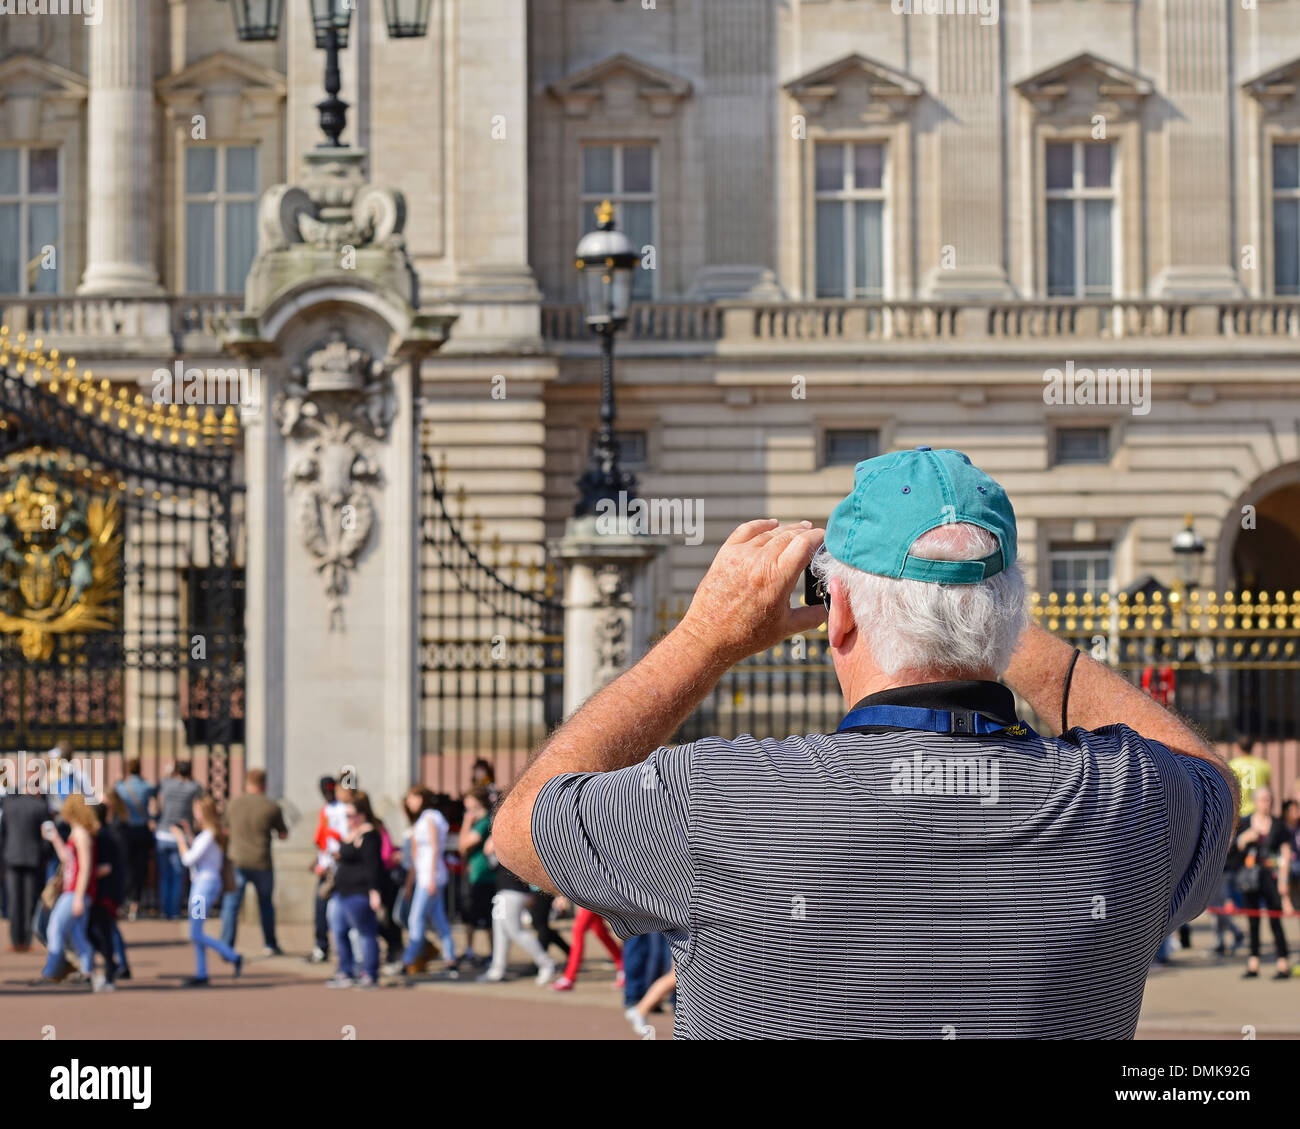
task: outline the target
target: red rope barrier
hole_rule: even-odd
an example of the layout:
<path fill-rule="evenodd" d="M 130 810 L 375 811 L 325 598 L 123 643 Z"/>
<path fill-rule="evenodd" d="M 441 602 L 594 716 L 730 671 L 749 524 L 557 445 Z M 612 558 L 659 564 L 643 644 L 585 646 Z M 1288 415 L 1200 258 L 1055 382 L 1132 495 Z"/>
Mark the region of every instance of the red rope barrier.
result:
<path fill-rule="evenodd" d="M 1300 911 L 1277 911 L 1258 909 L 1242 909 L 1224 906 L 1213 906 L 1206 909 L 1208 913 L 1228 916 L 1267 917 L 1279 918 L 1284 917 L 1300 917 Z"/>

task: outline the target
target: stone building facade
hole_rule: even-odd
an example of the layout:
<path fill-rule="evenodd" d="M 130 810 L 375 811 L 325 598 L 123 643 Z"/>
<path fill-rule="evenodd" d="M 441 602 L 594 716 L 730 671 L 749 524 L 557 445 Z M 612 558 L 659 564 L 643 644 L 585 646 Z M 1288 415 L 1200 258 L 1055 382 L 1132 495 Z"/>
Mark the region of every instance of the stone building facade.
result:
<path fill-rule="evenodd" d="M 540 566 L 571 510 L 597 416 L 599 353 L 578 308 L 572 250 L 604 198 L 644 252 L 631 321 L 617 341 L 618 429 L 643 497 L 691 503 L 702 525 L 668 533 L 653 579 L 670 618 L 733 525 L 754 516 L 822 519 L 850 486 L 853 462 L 872 453 L 919 444 L 962 448 L 1006 485 L 1018 506 L 1024 563 L 1034 589 L 1100 592 L 1174 580 L 1172 541 L 1189 516 L 1207 548 L 1197 582 L 1209 589 L 1300 590 L 1300 0 L 1005 0 L 993 8 L 858 0 L 433 0 L 426 38 L 390 40 L 377 0 L 360 0 L 342 65 L 343 95 L 352 105 L 343 142 L 365 152 L 365 175 L 405 196 L 405 249 L 418 280 L 418 308 L 455 315 L 447 342 L 420 365 L 420 441 L 505 557 Z M 119 387 L 150 394 L 159 367 L 229 365 L 221 342 L 257 247 L 258 199 L 295 177 L 317 144 L 322 67 L 303 1 L 288 0 L 277 42 L 238 42 L 226 0 L 100 0 L 96 23 L 77 15 L 0 15 L 0 302 L 4 321 Z"/>

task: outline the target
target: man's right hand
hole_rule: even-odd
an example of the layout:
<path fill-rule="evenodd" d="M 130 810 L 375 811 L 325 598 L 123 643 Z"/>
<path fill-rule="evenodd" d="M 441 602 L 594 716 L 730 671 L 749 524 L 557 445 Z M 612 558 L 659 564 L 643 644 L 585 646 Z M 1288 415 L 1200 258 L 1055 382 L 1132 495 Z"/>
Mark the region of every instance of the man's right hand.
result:
<path fill-rule="evenodd" d="M 790 607 L 790 601 L 804 570 L 825 538 L 825 530 L 805 521 L 782 527 L 775 519 L 760 519 L 739 525 L 723 544 L 698 588 L 679 627 L 731 664 L 772 647 L 792 635 L 816 629 L 826 618 L 825 607 Z"/>

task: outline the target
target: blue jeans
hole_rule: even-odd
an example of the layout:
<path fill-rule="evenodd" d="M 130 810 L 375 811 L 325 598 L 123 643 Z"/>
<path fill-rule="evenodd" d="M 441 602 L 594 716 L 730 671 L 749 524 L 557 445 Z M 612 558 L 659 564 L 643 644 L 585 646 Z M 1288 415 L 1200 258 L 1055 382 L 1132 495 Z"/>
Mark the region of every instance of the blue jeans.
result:
<path fill-rule="evenodd" d="M 417 880 L 414 886 L 408 917 L 408 943 L 403 955 L 403 965 L 410 965 L 417 959 L 424 944 L 426 926 L 431 923 L 442 947 L 444 959 L 451 961 L 455 960 L 455 946 L 445 908 L 445 884 L 439 886 L 434 894 L 430 895 L 425 886 Z"/>
<path fill-rule="evenodd" d="M 205 921 L 214 916 L 211 908 L 219 905 L 222 897 L 222 884 L 219 876 L 203 875 L 192 883 L 188 909 L 190 938 L 195 948 L 196 978 L 207 979 L 206 951 L 211 948 L 233 965 L 239 960 L 238 954 L 220 939 L 207 936 L 204 932 Z"/>
<path fill-rule="evenodd" d="M 158 841 L 157 846 L 157 862 L 160 908 L 162 915 L 168 919 L 176 919 L 180 913 L 183 872 L 179 851 L 175 842 Z"/>
<path fill-rule="evenodd" d="M 1244 937 L 1244 933 L 1228 914 L 1215 914 L 1216 943 L 1225 948 L 1225 934 L 1231 930 L 1235 943 L 1240 943 Z M 1222 878 L 1217 900 L 1219 906 L 1233 905 L 1239 907 L 1243 899 L 1235 888 L 1235 873 L 1225 873 Z"/>
<path fill-rule="evenodd" d="M 66 942 L 70 937 L 84 973 L 90 975 L 93 970 L 94 954 L 88 933 L 89 903 L 85 904 L 83 913 L 79 916 L 73 914 L 74 893 L 69 891 L 61 894 L 51 913 L 47 929 L 48 945 L 48 957 L 42 974 L 49 979 L 57 974 L 63 962 L 63 950 Z"/>
<path fill-rule="evenodd" d="M 364 973 L 373 980 L 378 980 L 379 964 L 378 921 L 366 894 L 336 895 L 331 896 L 331 923 L 339 958 L 338 974 L 350 978 L 355 976 L 354 956 L 349 932 L 355 928 L 361 939 Z"/>
<path fill-rule="evenodd" d="M 269 948 L 278 948 L 275 927 L 275 913 L 273 900 L 274 874 L 273 870 L 257 870 L 234 867 L 235 890 L 224 895 L 221 912 L 222 938 L 227 945 L 233 947 L 236 941 L 238 918 L 246 887 L 251 884 L 256 892 L 265 946 Z"/>
<path fill-rule="evenodd" d="M 671 951 L 665 935 L 660 932 L 629 937 L 623 947 L 624 986 L 624 1003 L 627 1008 L 635 1006 L 658 978 L 667 973 L 671 967 Z"/>

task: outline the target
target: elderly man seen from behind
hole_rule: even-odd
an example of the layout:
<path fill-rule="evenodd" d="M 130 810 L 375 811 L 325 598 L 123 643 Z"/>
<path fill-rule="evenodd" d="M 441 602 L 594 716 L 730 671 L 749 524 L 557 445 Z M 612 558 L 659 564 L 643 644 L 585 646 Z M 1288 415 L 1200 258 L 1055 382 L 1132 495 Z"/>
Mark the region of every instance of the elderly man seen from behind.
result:
<path fill-rule="evenodd" d="M 498 855 L 520 877 L 604 916 L 621 935 L 666 931 L 679 973 L 678 1038 L 1015 1037 L 1133 1037 L 1149 965 L 1165 935 L 1201 912 L 1218 888 L 1237 808 L 1235 775 L 1196 733 L 1121 677 L 1026 621 L 1014 512 L 1003 489 L 959 452 L 925 447 L 866 460 L 824 529 L 760 519 L 739 526 L 723 544 L 681 623 L 640 662 L 588 701 L 548 741 L 502 805 L 493 831 Z M 733 663 L 824 622 L 847 713 L 834 733 L 761 740 L 706 738 L 682 747 L 662 748 Z M 826 606 L 791 608 L 792 593 L 810 561 L 824 588 Z M 1017 718 L 1013 690 L 1063 735 L 1041 735 Z"/>

